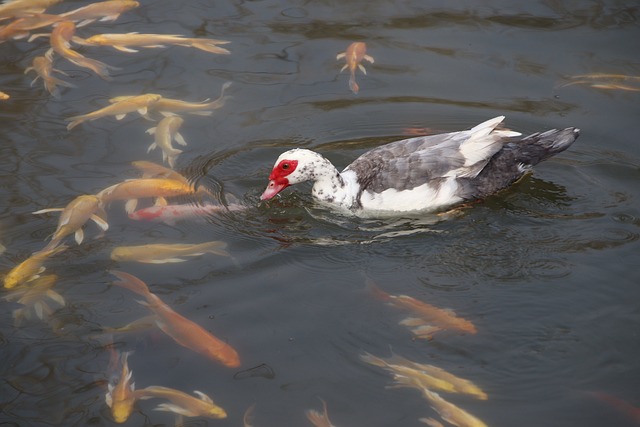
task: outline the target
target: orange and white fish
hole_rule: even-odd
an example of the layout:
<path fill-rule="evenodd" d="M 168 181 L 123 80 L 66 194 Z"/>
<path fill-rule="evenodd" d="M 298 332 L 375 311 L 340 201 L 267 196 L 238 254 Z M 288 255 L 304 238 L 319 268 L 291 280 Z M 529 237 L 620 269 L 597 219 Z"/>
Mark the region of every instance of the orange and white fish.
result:
<path fill-rule="evenodd" d="M 112 416 L 117 423 L 123 423 L 127 421 L 133 411 L 137 396 L 135 390 L 135 384 L 132 380 L 132 371 L 129 370 L 128 361 L 129 352 L 125 352 L 120 355 L 120 360 L 122 366 L 120 376 L 116 385 L 109 383 L 107 392 L 105 396 L 106 403 L 111 410 Z"/>
<path fill-rule="evenodd" d="M 230 54 L 229 50 L 219 47 L 218 45 L 231 43 L 229 41 L 201 38 L 190 38 L 179 35 L 151 34 L 143 34 L 135 33 L 117 34 L 100 34 L 92 36 L 86 39 L 74 40 L 81 44 L 99 46 L 110 46 L 120 51 L 131 53 L 138 52 L 132 47 L 153 48 L 161 48 L 167 45 L 176 45 L 195 48 L 215 54 Z"/>
<path fill-rule="evenodd" d="M 236 350 L 225 342 L 214 336 L 199 325 L 182 316 L 173 310 L 154 294 L 150 292 L 146 284 L 135 276 L 121 271 L 111 271 L 120 281 L 113 282 L 115 285 L 123 287 L 144 297 L 146 301 L 141 303 L 156 315 L 156 324 L 161 330 L 179 344 L 203 355 L 230 368 L 236 368 L 240 366 L 240 359 Z"/>
<path fill-rule="evenodd" d="M 97 195 L 101 200 L 103 204 L 107 204 L 115 200 L 126 200 L 125 209 L 128 214 L 134 211 L 137 205 L 137 200 L 141 198 L 162 198 L 193 194 L 196 192 L 193 186 L 187 183 L 171 179 L 161 178 L 142 178 L 140 179 L 131 179 L 111 186 L 99 192 Z"/>
<path fill-rule="evenodd" d="M 65 300 L 60 294 L 52 289 L 57 279 L 57 275 L 44 275 L 35 279 L 26 286 L 20 286 L 10 293 L 2 297 L 8 301 L 15 301 L 24 306 L 13 311 L 13 316 L 16 326 L 20 326 L 23 320 L 28 320 L 32 318 L 32 313 L 35 313 L 36 317 L 41 320 L 47 321 L 54 311 L 50 304 L 53 303 L 60 307 L 65 307 Z"/>
<path fill-rule="evenodd" d="M 359 92 L 359 87 L 355 79 L 355 72 L 358 67 L 366 76 L 366 70 L 361 63 L 364 60 L 374 64 L 374 58 L 366 54 L 366 43 L 362 42 L 355 42 L 350 44 L 345 52 L 339 53 L 336 58 L 338 60 L 345 58 L 346 64 L 342 67 L 341 72 L 348 68 L 350 72 L 349 88 L 356 94 Z"/>
<path fill-rule="evenodd" d="M 323 407 L 323 412 L 321 413 L 315 410 L 307 410 L 306 413 L 307 419 L 316 427 L 336 427 L 331 422 L 328 416 L 328 412 L 326 403 L 324 400 L 320 399 L 322 403 Z"/>
<path fill-rule="evenodd" d="M 53 51 L 49 50 L 44 56 L 38 56 L 33 59 L 32 65 L 26 68 L 24 72 L 25 74 L 31 71 L 35 71 L 37 75 L 31 83 L 32 86 L 39 79 L 43 80 L 46 90 L 52 95 L 57 98 L 59 97 L 59 91 L 57 86 L 62 86 L 72 88 L 76 87 L 75 85 L 52 76 L 52 72 L 57 72 L 64 75 L 68 75 L 64 72 L 53 68 Z"/>
<path fill-rule="evenodd" d="M 46 269 L 43 265 L 48 258 L 65 250 L 68 247 L 64 245 L 60 245 L 54 248 L 34 252 L 31 256 L 16 266 L 4 277 L 4 287 L 10 289 L 20 284 L 31 281 L 38 278 L 42 272 Z"/>
<path fill-rule="evenodd" d="M 63 19 L 71 21 L 80 21 L 76 27 L 81 27 L 91 23 L 97 20 L 101 22 L 114 21 L 123 13 L 139 6 L 139 2 L 127 0 L 108 0 L 110 1 L 95 2 L 83 7 L 78 8 L 65 13 L 59 14 Z"/>
<path fill-rule="evenodd" d="M 174 204 L 158 206 L 152 206 L 140 209 L 128 214 L 129 218 L 135 220 L 142 220 L 160 222 L 170 225 L 174 225 L 178 221 L 186 220 L 197 221 L 204 221 L 215 213 L 230 211 L 238 211 L 246 208 L 238 204 L 229 204 L 228 206 L 206 203 L 203 204 L 193 203 L 187 204 Z"/>
<path fill-rule="evenodd" d="M 151 386 L 137 390 L 137 396 L 141 399 L 159 398 L 168 400 L 171 403 L 164 403 L 159 405 L 154 410 L 172 412 L 179 415 L 191 417 L 201 416 L 216 419 L 223 419 L 227 417 L 226 411 L 215 403 L 209 396 L 197 390 L 193 392 L 198 396 L 197 398 L 178 390 L 160 386 Z"/>
<path fill-rule="evenodd" d="M 77 244 L 81 244 L 84 238 L 83 226 L 88 220 L 92 220 L 104 231 L 108 230 L 109 226 L 106 217 L 106 213 L 101 205 L 101 199 L 94 195 L 82 195 L 77 197 L 64 208 L 52 208 L 44 209 L 33 212 L 33 214 L 40 214 L 52 212 L 61 212 L 57 228 L 49 244 L 46 248 L 50 249 L 56 246 L 61 242 L 63 238 L 71 234 L 75 234 L 75 240 Z"/>
<path fill-rule="evenodd" d="M 156 127 L 149 128 L 146 132 L 150 134 L 154 135 L 154 141 L 149 147 L 147 153 L 159 147 L 162 151 L 163 155 L 163 161 L 167 162 L 172 169 L 175 165 L 175 161 L 182 151 L 173 147 L 172 142 L 174 139 L 179 145 L 186 146 L 187 144 L 182 135 L 178 132 L 184 121 L 180 116 L 168 116 L 161 120 Z"/>
<path fill-rule="evenodd" d="M 145 95 L 132 96 L 95 111 L 82 115 L 75 116 L 65 119 L 70 122 L 67 126 L 68 131 L 72 129 L 76 126 L 86 121 L 90 121 L 109 116 L 115 116 L 116 120 L 120 120 L 130 113 L 138 111 L 143 116 L 147 114 L 148 108 L 159 100 L 161 96 L 157 94 L 143 94 Z"/>
<path fill-rule="evenodd" d="M 224 242 L 218 240 L 199 244 L 151 244 L 136 246 L 120 246 L 113 249 L 110 256 L 113 261 L 132 261 L 144 263 L 152 263 L 156 264 L 165 263 L 173 263 L 186 261 L 185 257 L 199 256 L 208 253 L 224 256 L 230 256 L 230 254 L 223 249 L 228 245 Z"/>
<path fill-rule="evenodd" d="M 152 106 L 152 110 L 157 111 L 166 116 L 174 115 L 178 113 L 186 113 L 195 115 L 208 116 L 212 115 L 214 110 L 223 107 L 226 101 L 230 97 L 224 95 L 225 90 L 231 86 L 231 82 L 227 82 L 222 85 L 220 97 L 213 101 L 191 102 L 168 98 L 162 98 Z M 109 102 L 118 102 L 127 98 L 127 96 L 120 96 L 109 99 Z"/>
<path fill-rule="evenodd" d="M 452 311 L 434 306 L 406 295 L 391 295 L 383 291 L 374 284 L 371 280 L 367 279 L 368 286 L 376 297 L 398 308 L 412 312 L 417 317 L 409 317 L 399 323 L 408 327 L 419 338 L 431 338 L 432 334 L 441 330 L 454 330 L 465 333 L 474 334 L 477 332 L 475 325 L 470 321 L 458 316 Z"/>
<path fill-rule="evenodd" d="M 13 0 L 7 1 L 0 5 L 0 20 L 18 16 L 41 13 L 51 6 L 62 1 L 63 0 Z"/>
<path fill-rule="evenodd" d="M 118 69 L 97 60 L 88 58 L 70 48 L 70 41 L 74 36 L 76 29 L 75 24 L 70 21 L 62 21 L 52 30 L 50 37 L 50 44 L 54 51 L 69 61 L 80 67 L 87 68 L 91 70 L 105 80 L 111 80 L 109 73 L 109 69 Z"/>

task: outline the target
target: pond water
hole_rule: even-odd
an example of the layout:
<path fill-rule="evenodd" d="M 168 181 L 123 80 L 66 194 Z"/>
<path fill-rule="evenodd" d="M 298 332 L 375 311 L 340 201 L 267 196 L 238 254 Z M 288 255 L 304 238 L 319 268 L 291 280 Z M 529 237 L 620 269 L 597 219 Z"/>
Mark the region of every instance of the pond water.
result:
<path fill-rule="evenodd" d="M 175 169 L 209 189 L 221 203 L 240 202 L 248 209 L 214 214 L 205 220 L 170 224 L 130 220 L 118 200 L 107 207 L 109 229 L 101 239 L 95 224 L 88 224 L 81 246 L 67 238 L 70 248 L 47 261 L 47 271 L 58 276 L 54 289 L 67 303 L 44 320 L 15 321 L 16 301 L 0 301 L 0 426 L 103 426 L 115 424 L 104 397 L 113 375 L 113 350 L 128 352 L 136 388 L 154 385 L 205 392 L 227 411 L 227 419 L 185 418 L 185 426 L 239 426 L 253 404 L 253 426 L 311 426 L 304 412 L 326 404 L 333 424 L 340 426 L 418 426 L 422 417 L 440 417 L 417 389 L 392 387 L 392 375 L 361 360 L 365 352 L 387 359 L 393 353 L 417 362 L 431 364 L 474 382 L 488 394 L 487 401 L 445 392 L 440 395 L 490 426 L 635 426 L 640 412 L 639 260 L 640 200 L 639 92 L 623 88 L 576 83 L 570 77 L 592 73 L 639 76 L 640 6 L 632 1 L 490 1 L 463 2 L 403 0 L 331 1 L 140 0 L 141 5 L 113 22 L 97 22 L 78 29 L 80 37 L 103 33 L 159 33 L 228 40 L 229 56 L 178 46 L 125 53 L 106 47 L 75 47 L 83 54 L 119 68 L 109 82 L 58 57 L 55 64 L 77 88 L 63 88 L 57 99 L 23 71 L 48 49 L 48 39 L 6 41 L 0 45 L 0 89 L 11 96 L 0 104 L 0 243 L 7 249 L 0 257 L 0 272 L 5 273 L 44 246 L 57 225 L 58 214 L 32 215 L 35 210 L 66 206 L 72 199 L 139 176 L 131 161 L 163 161 L 159 150 L 146 152 L 153 138 L 144 131 L 155 125 L 134 113 L 119 122 L 110 116 L 66 130 L 66 118 L 102 108 L 114 96 L 150 93 L 190 101 L 219 97 L 221 85 L 230 80 L 229 100 L 211 116 L 186 115 L 181 131 L 187 142 Z M 314 204 L 308 185 L 295 186 L 266 204 L 259 200 L 276 157 L 288 148 L 305 147 L 322 152 L 340 168 L 368 149 L 409 135 L 461 130 L 502 114 L 509 128 L 525 133 L 575 126 L 582 134 L 570 149 L 536 167 L 534 172 L 508 190 L 450 216 L 367 220 L 343 217 Z M 103 329 L 122 326 L 150 313 L 131 291 L 115 286 L 109 270 L 122 270 L 141 278 L 170 307 L 233 346 L 241 356 L 240 368 L 226 368 L 180 345 L 153 327 L 114 335 L 112 348 Z M 419 340 L 399 322 L 409 314 L 374 297 L 369 282 L 392 295 L 407 295 L 437 307 L 447 308 L 476 324 L 476 334 L 443 331 Z M 224 240 L 231 258 L 206 253 L 182 263 L 142 264 L 109 259 L 113 247 L 154 243 L 197 243 Z M 354 41 L 364 41 L 375 62 L 356 74 L 361 92 L 353 94 L 336 55 Z M 125 425 L 175 425 L 172 413 L 153 411 L 159 401 L 139 401 Z M 59 14 L 90 2 L 66 0 L 48 11 Z"/>

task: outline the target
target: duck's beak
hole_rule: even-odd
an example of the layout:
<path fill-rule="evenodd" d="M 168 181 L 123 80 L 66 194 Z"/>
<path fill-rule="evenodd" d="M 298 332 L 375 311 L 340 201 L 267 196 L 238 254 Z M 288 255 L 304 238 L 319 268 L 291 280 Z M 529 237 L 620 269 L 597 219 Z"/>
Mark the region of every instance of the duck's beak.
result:
<path fill-rule="evenodd" d="M 271 180 L 263 193 L 260 198 L 262 200 L 268 200 L 272 198 L 289 185 L 287 181 L 282 182 L 278 183 L 274 180 Z"/>

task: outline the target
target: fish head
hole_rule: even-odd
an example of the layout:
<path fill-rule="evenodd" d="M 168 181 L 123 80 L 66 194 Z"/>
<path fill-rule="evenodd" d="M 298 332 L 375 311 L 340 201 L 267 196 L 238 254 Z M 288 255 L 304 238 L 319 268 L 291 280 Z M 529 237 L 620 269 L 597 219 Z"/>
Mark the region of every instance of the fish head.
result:
<path fill-rule="evenodd" d="M 227 417 L 227 415 L 226 411 L 222 408 L 214 404 L 210 404 L 206 412 L 209 417 L 217 419 L 223 419 Z"/>
<path fill-rule="evenodd" d="M 133 411 L 135 399 L 131 398 L 130 399 L 126 399 L 112 402 L 111 411 L 113 419 L 118 423 L 123 423 L 127 421 Z"/>

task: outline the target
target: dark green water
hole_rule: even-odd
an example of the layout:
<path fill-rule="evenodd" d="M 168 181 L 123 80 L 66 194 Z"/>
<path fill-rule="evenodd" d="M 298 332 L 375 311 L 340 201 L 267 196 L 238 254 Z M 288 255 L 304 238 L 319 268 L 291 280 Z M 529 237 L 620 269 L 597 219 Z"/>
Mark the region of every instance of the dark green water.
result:
<path fill-rule="evenodd" d="M 102 239 L 93 239 L 98 229 L 89 224 L 83 245 L 75 245 L 47 263 L 47 270 L 60 276 L 55 288 L 67 301 L 47 322 L 33 321 L 14 326 L 15 302 L 0 302 L 0 426 L 113 426 L 104 396 L 110 375 L 108 350 L 96 335 L 103 327 L 123 325 L 148 313 L 131 292 L 112 286 L 108 269 L 124 270 L 143 279 L 164 302 L 237 348 L 243 364 L 238 370 L 221 367 L 152 330 L 116 336 L 116 349 L 133 352 L 129 360 L 137 387 L 160 385 L 208 394 L 230 414 L 226 420 L 187 419 L 187 425 L 241 426 L 244 411 L 255 402 L 254 426 L 305 426 L 305 409 L 321 409 L 319 398 L 326 400 L 332 422 L 339 426 L 420 426 L 420 417 L 438 417 L 416 389 L 388 389 L 390 375 L 359 360 L 364 351 L 387 358 L 393 351 L 409 359 L 433 364 L 475 382 L 490 395 L 486 401 L 442 393 L 444 397 L 480 418 L 489 426 L 638 426 L 629 414 L 594 396 L 593 391 L 616 397 L 640 409 L 640 294 L 638 264 L 640 222 L 639 92 L 599 89 L 583 85 L 561 86 L 569 76 L 593 73 L 640 75 L 637 41 L 640 37 L 640 6 L 630 1 L 447 2 L 403 1 L 141 1 L 142 5 L 111 23 L 96 23 L 79 30 L 79 34 L 146 32 L 226 39 L 231 56 L 218 56 L 178 46 L 126 54 L 105 47 L 81 48 L 83 54 L 121 68 L 110 83 L 61 59 L 56 64 L 78 88 L 63 89 L 61 99 L 53 98 L 23 70 L 48 48 L 46 39 L 0 43 L 0 89 L 12 97 L 0 104 L 0 241 L 7 249 L 0 257 L 2 274 L 41 248 L 56 226 L 57 215 L 32 216 L 33 210 L 64 206 L 79 194 L 91 194 L 137 174 L 129 162 L 139 160 L 162 161 L 159 151 L 146 152 L 153 138 L 143 132 L 153 125 L 134 114 L 121 121 L 104 118 L 67 131 L 65 118 L 100 108 L 113 96 L 151 92 L 191 101 L 217 97 L 222 83 L 232 81 L 229 102 L 210 117 L 187 116 L 181 131 L 188 143 L 176 168 L 219 194 L 233 194 L 250 209 L 214 216 L 204 223 L 182 222 L 173 226 L 129 220 L 118 201 L 108 207 L 110 229 Z M 510 128 L 525 133 L 570 126 L 580 127 L 582 135 L 569 150 L 537 167 L 534 174 L 508 190 L 448 219 L 355 220 L 338 216 L 314 205 L 308 185 L 292 188 L 270 203 L 258 202 L 276 156 L 293 146 L 319 150 L 341 168 L 367 149 L 403 137 L 415 127 L 434 132 L 461 130 L 503 113 Z M 373 298 L 365 285 L 365 275 L 390 294 L 405 294 L 454 311 L 477 325 L 477 335 L 440 332 L 431 341 L 417 340 L 399 322 L 406 314 Z M 152 265 L 110 261 L 109 255 L 114 246 L 166 242 L 194 243 L 222 239 L 237 262 L 209 254 L 178 264 Z M 335 56 L 353 41 L 365 41 L 376 64 L 367 65 L 368 75 L 357 74 L 361 92 L 354 96 Z M 153 410 L 157 401 L 140 401 L 126 425 L 174 425 L 173 415 Z M 50 9 L 54 14 L 89 3 L 69 0 Z"/>

